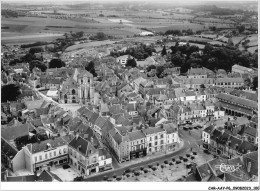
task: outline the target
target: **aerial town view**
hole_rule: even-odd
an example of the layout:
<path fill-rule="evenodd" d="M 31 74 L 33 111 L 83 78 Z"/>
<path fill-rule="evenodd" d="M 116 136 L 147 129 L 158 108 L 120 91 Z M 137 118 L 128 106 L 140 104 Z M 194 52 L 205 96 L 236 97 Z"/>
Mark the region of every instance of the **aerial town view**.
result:
<path fill-rule="evenodd" d="M 6 0 L 1 2 L 1 182 L 258 182 L 258 1 L 253 1 L 175 1 L 129 1 L 125 0 L 107 1 L 44 1 Z"/>

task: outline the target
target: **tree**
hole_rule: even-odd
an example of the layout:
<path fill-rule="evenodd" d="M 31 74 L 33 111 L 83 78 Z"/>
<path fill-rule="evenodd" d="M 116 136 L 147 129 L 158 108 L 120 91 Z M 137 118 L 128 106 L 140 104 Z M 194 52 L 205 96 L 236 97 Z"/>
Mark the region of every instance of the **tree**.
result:
<path fill-rule="evenodd" d="M 171 171 L 171 166 L 174 164 L 171 162 L 169 163 L 170 169 Z"/>
<path fill-rule="evenodd" d="M 10 66 L 13 66 L 20 62 L 18 59 L 13 59 L 15 60 L 11 60 L 9 63 Z"/>
<path fill-rule="evenodd" d="M 137 64 L 134 58 L 132 59 L 128 59 L 126 65 L 127 68 L 128 66 L 133 68 L 137 66 Z"/>
<path fill-rule="evenodd" d="M 216 31 L 216 27 L 214 26 L 210 26 L 209 29 L 213 31 Z"/>
<path fill-rule="evenodd" d="M 64 39 L 68 39 L 68 33 L 64 33 L 64 35 L 62 35 L 66 38 Z"/>
<path fill-rule="evenodd" d="M 90 72 L 95 78 L 97 75 L 95 69 L 94 65 L 95 67 L 95 65 L 94 61 L 90 61 L 85 68 L 88 72 Z"/>
<path fill-rule="evenodd" d="M 182 66 L 183 65 L 185 61 L 183 57 L 182 57 L 180 53 L 175 53 L 177 54 L 173 54 L 171 58 L 171 61 L 174 66 Z"/>
<path fill-rule="evenodd" d="M 37 60 L 34 60 L 30 62 L 29 65 L 29 70 L 32 71 L 34 67 L 40 68 L 39 69 L 43 72 L 45 72 L 47 68 L 47 66 L 43 63 Z"/>
<path fill-rule="evenodd" d="M 43 48 L 41 47 L 32 47 L 31 49 L 30 47 L 29 53 L 33 55 L 33 54 L 41 52 L 43 52 Z"/>
<path fill-rule="evenodd" d="M 77 38 L 82 38 L 84 36 L 84 32 L 82 31 L 76 33 Z"/>
<path fill-rule="evenodd" d="M 158 169 L 155 167 L 152 168 L 153 172 L 153 175 L 155 175 L 155 171 Z"/>
<path fill-rule="evenodd" d="M 116 178 L 118 176 L 115 174 L 113 174 L 113 178 Z"/>
<path fill-rule="evenodd" d="M 148 169 L 144 169 L 145 177 L 146 177 L 147 172 L 148 174 Z"/>
<path fill-rule="evenodd" d="M 134 174 L 136 176 L 136 180 L 138 180 L 138 175 L 139 177 L 140 173 L 139 171 L 135 171 Z"/>
<path fill-rule="evenodd" d="M 1 91 L 1 102 L 13 101 L 17 101 L 18 98 L 21 93 L 20 91 L 20 87 L 14 84 L 10 84 L 2 86 Z"/>
<path fill-rule="evenodd" d="M 158 78 L 161 78 L 165 76 L 163 76 L 164 68 L 163 66 L 157 66 L 156 71 L 157 73 L 156 74 Z"/>
<path fill-rule="evenodd" d="M 119 181 L 123 178 L 121 176 L 117 176 L 116 179 L 118 181 Z"/>
<path fill-rule="evenodd" d="M 232 38 L 229 38 L 228 41 L 228 45 L 230 46 L 234 46 L 234 42 L 233 42 Z"/>
<path fill-rule="evenodd" d="M 241 26 L 237 26 L 237 28 L 239 32 L 239 33 L 243 33 L 245 30 L 245 26 L 243 25 L 239 25 Z"/>
<path fill-rule="evenodd" d="M 161 167 L 163 173 L 163 170 L 165 166 L 162 164 Z"/>
<path fill-rule="evenodd" d="M 258 76 L 257 76 L 253 78 L 253 83 L 252 81 L 253 87 L 252 86 L 253 90 L 257 90 L 258 88 Z"/>
<path fill-rule="evenodd" d="M 49 68 L 58 68 L 65 67 L 65 64 L 62 60 L 58 59 L 52 59 L 49 63 Z"/>
<path fill-rule="evenodd" d="M 164 46 L 162 51 L 161 54 L 163 56 L 167 54 L 166 47 Z"/>
<path fill-rule="evenodd" d="M 38 59 L 37 59 L 35 55 L 30 53 L 27 53 L 25 56 L 21 57 L 21 61 L 23 62 L 27 62 L 28 63 L 34 60 L 40 60 Z"/>
<path fill-rule="evenodd" d="M 102 32 L 98 32 L 96 35 L 97 40 L 105 40 L 106 39 L 106 35 Z"/>
<path fill-rule="evenodd" d="M 108 176 L 104 176 L 103 179 L 105 181 L 109 180 L 108 179 Z M 65 34 L 67 34 L 66 32 Z"/>
<path fill-rule="evenodd" d="M 201 83 L 200 88 L 205 89 L 206 88 L 204 84 L 202 84 Z"/>

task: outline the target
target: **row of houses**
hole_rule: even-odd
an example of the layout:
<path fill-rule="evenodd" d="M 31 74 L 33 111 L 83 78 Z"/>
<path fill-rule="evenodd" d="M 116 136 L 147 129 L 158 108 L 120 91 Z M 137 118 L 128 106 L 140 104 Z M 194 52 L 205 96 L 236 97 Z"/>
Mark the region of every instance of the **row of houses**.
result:
<path fill-rule="evenodd" d="M 102 171 L 108 170 L 112 168 L 112 158 L 108 151 L 104 149 L 101 142 L 95 132 L 86 124 L 72 118 L 69 113 L 56 106 L 49 104 L 42 100 L 34 100 L 36 101 L 25 102 L 26 108 L 24 115 L 27 115 L 27 122 L 23 124 L 15 120 L 14 124 L 9 124 L 4 126 L 1 131 L 1 146 L 2 162 L 15 173 L 24 170 L 28 171 L 29 173 L 40 172 L 44 170 L 50 170 L 60 165 L 69 164 L 81 175 L 85 176 Z M 46 137 L 43 139 L 38 137 Z"/>
<path fill-rule="evenodd" d="M 194 181 L 199 182 L 197 181 L 206 182 L 252 182 L 258 181 L 258 153 L 259 152 L 255 151 L 254 152 L 250 152 L 242 155 L 243 156 L 238 156 L 231 159 L 224 159 L 219 157 L 211 160 L 199 166 L 193 165 L 191 170 L 189 174 L 186 178 L 185 181 L 190 182 Z M 233 166 L 236 170 L 225 171 L 224 168 L 228 166 Z"/>
<path fill-rule="evenodd" d="M 137 158 L 150 154 L 161 151 L 170 151 L 174 150 L 178 147 L 180 140 L 178 134 L 178 129 L 176 124 L 170 123 L 165 124 L 161 124 L 161 126 L 151 127 L 145 125 L 140 120 L 139 124 L 131 122 L 128 117 L 132 117 L 119 105 L 114 105 L 109 108 L 105 109 L 101 109 L 103 116 L 98 115 L 97 113 L 93 112 L 85 107 L 80 108 L 78 111 L 78 116 L 94 130 L 99 138 L 108 146 L 116 156 L 119 162 L 127 161 L 133 158 Z M 109 111 L 110 115 L 107 115 Z"/>
<path fill-rule="evenodd" d="M 249 152 L 256 151 L 258 150 L 257 143 L 258 145 L 258 140 L 257 131 L 255 128 L 248 126 L 242 127 L 231 124 L 231 126 L 224 126 L 224 128 L 211 125 L 204 130 L 202 134 L 202 136 L 203 146 L 211 152 L 212 154 L 219 155 L 229 158 L 233 158 Z"/>

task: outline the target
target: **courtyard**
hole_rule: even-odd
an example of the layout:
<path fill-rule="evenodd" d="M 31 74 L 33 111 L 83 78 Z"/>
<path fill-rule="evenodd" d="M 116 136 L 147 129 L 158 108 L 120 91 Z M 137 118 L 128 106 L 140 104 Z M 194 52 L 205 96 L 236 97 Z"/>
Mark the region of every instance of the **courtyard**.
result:
<path fill-rule="evenodd" d="M 74 178 L 79 177 L 77 176 L 81 176 L 72 168 L 71 167 L 67 169 L 62 169 L 64 168 L 60 167 L 58 168 L 57 168 L 53 170 L 50 171 L 55 174 L 64 182 L 69 182 L 74 181 Z"/>

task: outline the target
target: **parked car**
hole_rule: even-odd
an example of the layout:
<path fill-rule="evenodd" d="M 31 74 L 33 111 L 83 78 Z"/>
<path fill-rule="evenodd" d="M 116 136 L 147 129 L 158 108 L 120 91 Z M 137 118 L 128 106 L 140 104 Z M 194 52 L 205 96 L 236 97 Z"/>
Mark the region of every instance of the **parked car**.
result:
<path fill-rule="evenodd" d="M 67 164 L 65 164 L 64 166 L 63 164 L 63 169 L 67 169 L 71 167 Z"/>

